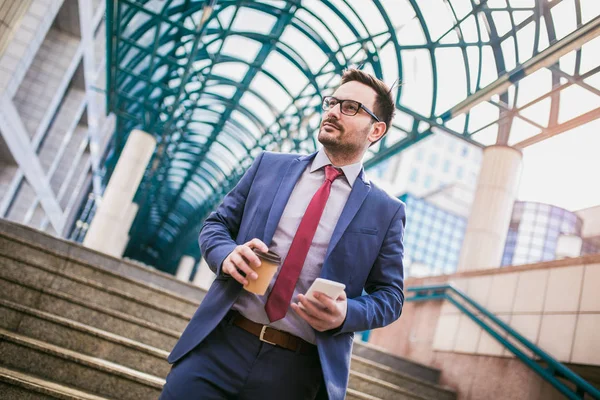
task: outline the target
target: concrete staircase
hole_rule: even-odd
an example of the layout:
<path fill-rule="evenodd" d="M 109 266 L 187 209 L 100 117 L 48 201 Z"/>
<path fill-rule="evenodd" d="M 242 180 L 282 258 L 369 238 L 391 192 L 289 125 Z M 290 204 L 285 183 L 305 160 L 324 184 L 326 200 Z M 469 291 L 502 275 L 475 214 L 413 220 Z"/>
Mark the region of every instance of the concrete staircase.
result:
<path fill-rule="evenodd" d="M 158 398 L 170 367 L 166 360 L 167 355 L 205 294 L 203 290 L 148 267 L 107 256 L 27 227 L 0 219 L 0 399 L 106 399 L 141 400 Z M 439 371 L 388 354 L 372 346 L 355 342 L 347 399 L 456 399 L 455 393 L 438 385 Z"/>

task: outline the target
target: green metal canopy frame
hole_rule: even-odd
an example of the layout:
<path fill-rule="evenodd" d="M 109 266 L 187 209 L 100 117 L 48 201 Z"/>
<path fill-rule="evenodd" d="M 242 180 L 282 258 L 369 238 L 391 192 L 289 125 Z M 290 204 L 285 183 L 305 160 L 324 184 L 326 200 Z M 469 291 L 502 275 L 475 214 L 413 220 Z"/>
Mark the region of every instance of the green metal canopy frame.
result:
<path fill-rule="evenodd" d="M 235 184 L 262 150 L 310 152 L 318 148 L 315 136 L 320 120 L 320 98 L 334 90 L 345 67 L 359 66 L 391 84 L 399 78 L 396 96 L 397 116 L 387 136 L 370 150 L 364 164 L 369 169 L 433 133 L 443 131 L 480 146 L 498 143 L 523 147 L 600 117 L 600 106 L 566 121 L 559 121 L 560 92 L 574 85 L 594 96 L 600 96 L 600 89 L 584 80 L 600 72 L 600 67 L 585 68 L 580 47 L 599 34 L 600 17 L 587 18 L 578 0 L 429 0 L 421 3 L 414 0 L 319 0 L 259 1 L 229 0 L 107 0 L 107 110 L 117 115 L 116 129 L 106 164 L 105 180 L 109 178 L 130 132 L 136 127 L 156 136 L 158 144 L 135 199 L 140 206 L 125 255 L 173 272 L 182 253 L 198 256 L 197 235 L 203 220 Z M 526 97 L 520 96 L 520 82 L 540 78 L 548 86 L 532 97 L 529 85 Z M 566 70 L 557 62 L 563 57 L 575 57 L 574 67 Z M 567 7 L 573 18 L 556 19 Z"/>

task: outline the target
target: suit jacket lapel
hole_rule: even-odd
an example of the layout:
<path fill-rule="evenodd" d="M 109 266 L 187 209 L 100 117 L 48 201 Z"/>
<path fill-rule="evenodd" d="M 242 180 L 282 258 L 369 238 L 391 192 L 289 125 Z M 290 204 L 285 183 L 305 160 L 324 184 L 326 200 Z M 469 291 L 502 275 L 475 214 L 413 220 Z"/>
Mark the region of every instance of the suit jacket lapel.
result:
<path fill-rule="evenodd" d="M 365 200 L 371 188 L 371 187 L 364 174 L 364 170 L 362 170 L 354 184 L 348 199 L 332 235 L 325 258 L 326 260 L 341 238 L 343 234 Z"/>
<path fill-rule="evenodd" d="M 317 153 L 314 153 L 308 156 L 302 156 L 295 159 L 289 164 L 284 176 L 276 193 L 266 222 L 264 234 L 264 242 L 269 246 L 286 205 L 293 190 L 298 180 L 310 162 Z"/>

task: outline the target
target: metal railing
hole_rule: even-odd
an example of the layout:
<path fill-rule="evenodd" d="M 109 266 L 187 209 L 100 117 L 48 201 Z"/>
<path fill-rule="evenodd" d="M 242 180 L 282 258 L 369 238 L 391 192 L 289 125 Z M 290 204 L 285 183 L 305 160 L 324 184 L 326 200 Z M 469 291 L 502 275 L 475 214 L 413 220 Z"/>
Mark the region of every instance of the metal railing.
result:
<path fill-rule="evenodd" d="M 573 400 L 584 399 L 586 394 L 595 399 L 600 399 L 600 391 L 585 380 L 527 339 L 464 293 L 450 284 L 429 286 L 411 287 L 406 289 L 407 293 L 414 294 L 406 297 L 405 301 L 447 300 L 455 306 L 510 351 L 524 363 L 568 398 Z M 496 328 L 477 315 L 456 299 L 456 295 L 500 328 Z M 504 337 L 506 335 L 530 351 L 534 356 L 528 355 Z M 563 379 L 572 385 L 574 390 L 562 381 Z M 546 366 L 539 365 L 539 361 L 545 362 Z"/>

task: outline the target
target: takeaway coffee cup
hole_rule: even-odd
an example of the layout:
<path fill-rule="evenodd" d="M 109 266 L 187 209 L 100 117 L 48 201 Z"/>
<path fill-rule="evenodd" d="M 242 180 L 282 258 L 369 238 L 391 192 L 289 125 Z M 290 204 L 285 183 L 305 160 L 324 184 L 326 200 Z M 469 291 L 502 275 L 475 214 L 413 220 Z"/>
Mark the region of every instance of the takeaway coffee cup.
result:
<path fill-rule="evenodd" d="M 261 266 L 254 269 L 258 276 L 257 280 L 248 279 L 248 284 L 244 285 L 244 289 L 252 293 L 260 295 L 264 295 L 281 262 L 280 256 L 275 253 L 270 251 L 266 253 L 260 251 L 256 249 L 252 249 L 261 261 Z"/>

